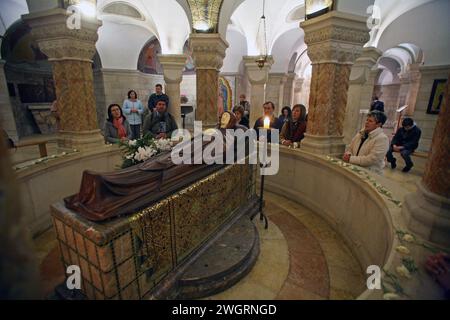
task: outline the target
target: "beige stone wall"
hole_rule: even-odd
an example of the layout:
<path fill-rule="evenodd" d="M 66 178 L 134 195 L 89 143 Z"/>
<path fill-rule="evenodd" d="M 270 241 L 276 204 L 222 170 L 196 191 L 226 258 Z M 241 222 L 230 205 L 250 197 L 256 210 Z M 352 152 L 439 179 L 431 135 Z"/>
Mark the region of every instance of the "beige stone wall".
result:
<path fill-rule="evenodd" d="M 420 70 L 422 76 L 417 99 L 415 111 L 413 117 L 417 124 L 422 130 L 422 135 L 418 150 L 426 152 L 430 150 L 432 138 L 438 117 L 438 115 L 430 114 L 426 114 L 433 85 L 435 79 L 447 79 L 450 72 L 450 65 L 445 66 L 421 67 Z"/>

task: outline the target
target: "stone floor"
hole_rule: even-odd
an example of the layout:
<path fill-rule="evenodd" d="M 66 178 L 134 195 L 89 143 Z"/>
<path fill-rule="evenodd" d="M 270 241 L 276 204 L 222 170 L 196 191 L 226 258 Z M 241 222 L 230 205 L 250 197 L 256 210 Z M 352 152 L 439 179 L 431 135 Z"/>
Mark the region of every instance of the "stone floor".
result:
<path fill-rule="evenodd" d="M 254 222 L 259 229 L 261 240 L 261 253 L 255 266 L 250 274 L 233 287 L 220 294 L 207 299 L 248 299 L 252 300 L 263 299 L 287 299 L 291 300 L 312 299 L 354 299 L 364 291 L 365 279 L 362 269 L 341 238 L 325 221 L 307 209 L 287 199 L 271 194 L 267 194 L 266 212 L 270 221 L 269 230 L 265 230 L 257 217 Z M 53 229 L 35 239 L 36 250 L 40 264 L 43 298 L 50 296 L 54 287 L 64 280 L 63 271 Z"/>
<path fill-rule="evenodd" d="M 268 230 L 264 230 L 263 225 L 259 220 L 255 219 L 261 238 L 261 254 L 254 268 L 247 277 L 235 286 L 224 292 L 209 299 L 257 299 L 306 300 L 315 300 L 332 299 L 336 300 L 355 299 L 364 291 L 366 281 L 361 267 L 341 238 L 328 223 L 306 208 L 280 196 L 268 194 L 266 200 L 266 211 L 270 222 Z"/>

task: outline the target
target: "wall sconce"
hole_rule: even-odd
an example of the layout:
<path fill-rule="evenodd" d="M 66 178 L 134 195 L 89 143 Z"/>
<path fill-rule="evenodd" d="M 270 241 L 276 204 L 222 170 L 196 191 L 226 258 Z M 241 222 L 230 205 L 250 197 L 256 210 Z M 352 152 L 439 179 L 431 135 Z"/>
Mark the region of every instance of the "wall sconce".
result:
<path fill-rule="evenodd" d="M 305 20 L 311 19 L 320 16 L 329 12 L 335 9 L 335 7 L 336 1 L 332 0 L 305 0 Z"/>

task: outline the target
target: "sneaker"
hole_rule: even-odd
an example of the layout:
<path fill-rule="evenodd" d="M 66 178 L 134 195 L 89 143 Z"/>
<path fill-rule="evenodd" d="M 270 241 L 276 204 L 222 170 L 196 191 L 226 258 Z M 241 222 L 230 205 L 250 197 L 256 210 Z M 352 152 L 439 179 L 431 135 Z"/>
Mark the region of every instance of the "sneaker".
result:
<path fill-rule="evenodd" d="M 407 166 L 403 168 L 402 172 L 406 173 L 410 171 L 412 167 L 409 167 Z"/>
<path fill-rule="evenodd" d="M 394 169 L 397 167 L 396 162 L 396 160 L 394 160 L 389 164 L 391 164 L 391 168 Z"/>

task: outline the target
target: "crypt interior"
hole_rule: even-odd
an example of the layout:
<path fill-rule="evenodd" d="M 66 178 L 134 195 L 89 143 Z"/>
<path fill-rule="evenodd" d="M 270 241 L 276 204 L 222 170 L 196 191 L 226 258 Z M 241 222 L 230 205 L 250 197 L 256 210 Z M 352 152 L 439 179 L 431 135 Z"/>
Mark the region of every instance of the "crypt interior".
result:
<path fill-rule="evenodd" d="M 439 252 L 450 252 L 450 116 L 449 93 L 450 63 L 450 0 L 346 0 L 328 1 L 282 0 L 8 0 L 0 1 L 0 126 L 17 147 L 7 150 L 1 145 L 0 196 L 2 207 L 0 229 L 2 294 L 9 298 L 74 299 L 65 287 L 68 265 L 80 266 L 82 287 L 76 293 L 78 299 L 172 299 L 264 300 L 445 299 L 445 289 L 424 269 L 428 257 Z M 244 94 L 250 105 L 250 127 L 263 115 L 263 103 L 272 100 L 278 117 L 283 107 L 303 104 L 308 112 L 307 131 L 298 148 L 279 146 L 279 169 L 276 175 L 261 176 L 257 165 L 207 166 L 197 169 L 167 165 L 170 158 L 120 170 L 124 151 L 117 145 L 104 143 L 103 132 L 110 104 L 122 104 L 132 89 L 145 107 L 157 84 L 161 84 L 170 101 L 168 111 L 179 126 L 193 132 L 195 121 L 202 121 L 203 129 L 217 126 L 219 108 L 230 113 Z M 382 130 L 391 140 L 404 118 L 411 117 L 422 133 L 417 150 L 411 155 L 415 166 L 407 173 L 401 172 L 403 158 L 397 156 L 400 169 L 393 170 L 387 162 L 382 175 L 341 161 L 346 147 L 363 127 L 374 96 L 383 101 L 387 120 Z M 111 193 L 135 193 L 133 201 L 120 206 L 125 213 L 104 221 L 95 221 L 77 213 L 69 197 L 102 186 Z M 369 266 L 380 267 L 382 288 L 368 288 Z M 263 211 L 268 221 L 268 229 L 260 218 L 261 184 L 264 188 Z M 106 212 L 109 197 L 95 209 Z M 155 191 L 145 193 L 144 179 Z M 56 100 L 58 121 L 52 109 Z M 122 190 L 126 179 L 129 191 Z"/>

